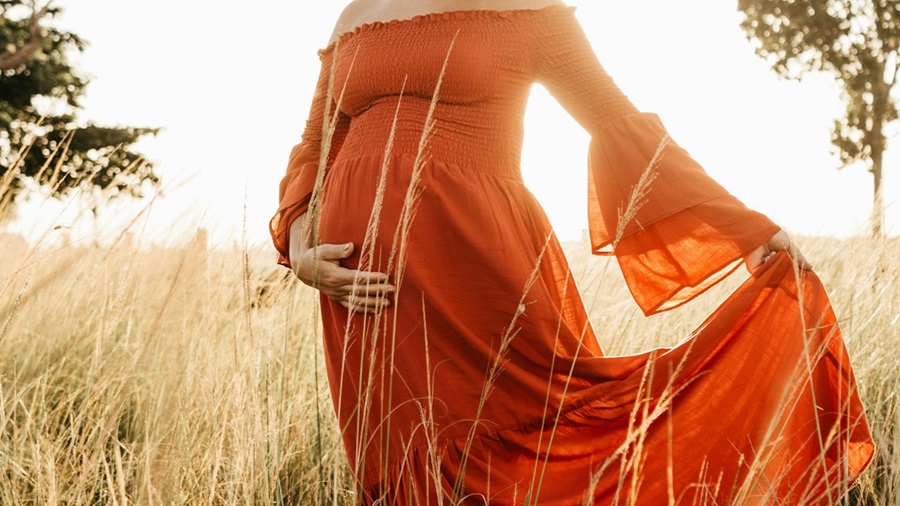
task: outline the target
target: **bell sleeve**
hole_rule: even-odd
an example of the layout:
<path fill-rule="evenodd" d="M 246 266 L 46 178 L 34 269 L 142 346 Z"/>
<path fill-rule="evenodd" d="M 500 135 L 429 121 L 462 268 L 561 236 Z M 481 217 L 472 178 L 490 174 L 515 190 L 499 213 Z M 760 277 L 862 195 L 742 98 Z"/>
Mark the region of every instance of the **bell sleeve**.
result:
<path fill-rule="evenodd" d="M 342 145 L 349 127 L 350 118 L 339 110 L 333 99 L 327 111 L 325 101 L 329 100 L 328 89 L 332 81 L 332 59 L 337 52 L 330 48 L 320 52 L 321 69 L 306 126 L 301 138 L 301 142 L 293 147 L 289 157 L 286 172 L 279 185 L 279 202 L 277 211 L 269 223 L 269 231 L 278 256 L 277 263 L 290 268 L 289 253 L 289 238 L 291 224 L 308 209 L 319 170 L 324 136 L 323 128 L 325 116 L 330 111 L 334 119 L 334 129 L 325 168 L 326 174 Z"/>
<path fill-rule="evenodd" d="M 588 164 L 588 210 L 590 240 L 593 254 L 615 254 L 634 299 L 647 315 L 677 307 L 689 301 L 738 268 L 743 257 L 764 243 L 780 228 L 765 216 L 748 208 L 709 176 L 689 155 L 670 138 L 658 116 L 638 111 L 612 80 L 598 61 L 571 7 L 559 10 L 551 20 L 533 28 L 530 51 L 535 77 L 591 135 Z"/>

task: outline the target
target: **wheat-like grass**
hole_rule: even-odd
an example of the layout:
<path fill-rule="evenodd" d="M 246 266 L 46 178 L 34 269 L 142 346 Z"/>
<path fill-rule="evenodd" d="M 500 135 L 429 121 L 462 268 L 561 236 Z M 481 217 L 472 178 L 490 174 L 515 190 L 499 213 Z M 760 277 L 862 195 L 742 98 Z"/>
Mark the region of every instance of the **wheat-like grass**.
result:
<path fill-rule="evenodd" d="M 100 246 L 72 246 L 52 252 L 36 251 L 38 262 L 23 265 L 22 258 L 3 255 L 0 274 L 9 288 L 0 299 L 0 315 L 4 324 L 0 349 L 0 421 L 5 430 L 0 446 L 0 504 L 171 504 L 307 504 L 311 503 L 352 504 L 356 496 L 332 414 L 315 410 L 328 395 L 325 386 L 312 373 L 319 350 L 313 290 L 293 286 L 272 264 L 267 251 L 247 251 L 246 274 L 233 270 L 234 258 L 246 252 L 186 247 L 161 250 L 136 250 L 121 244 L 111 250 Z M 801 237 L 800 242 L 833 294 L 852 356 L 879 451 L 873 468 L 862 477 L 848 504 L 895 505 L 900 497 L 900 463 L 897 394 L 900 378 L 895 362 L 900 291 L 897 266 L 878 264 L 879 248 L 895 253 L 900 245 L 895 240 L 879 244 L 863 237 L 845 241 Z M 622 354 L 674 342 L 647 343 L 641 336 L 673 335 L 658 330 L 689 328 L 715 306 L 716 298 L 730 287 L 721 287 L 685 309 L 650 319 L 630 318 L 605 300 L 627 300 L 626 287 L 613 271 L 603 283 L 603 297 L 588 308 L 595 323 L 622 329 L 610 346 Z M 581 286 L 590 286 L 607 259 L 573 256 L 573 274 Z M 193 261 L 202 253 L 205 263 Z"/>
<path fill-rule="evenodd" d="M 43 242 L 23 253 L 0 247 L 0 423 L 4 429 L 0 445 L 0 504 L 353 504 L 362 493 L 353 477 L 366 475 L 361 462 L 346 462 L 339 432 L 362 427 L 339 427 L 330 409 L 329 391 L 320 373 L 321 351 L 316 293 L 296 285 L 264 249 L 220 249 L 208 248 L 202 235 L 184 247 L 139 249 L 123 240 L 108 246 L 72 245 L 51 249 Z M 886 260 L 896 257 L 900 244 L 895 240 L 799 238 L 801 245 L 834 295 L 833 302 L 851 352 L 878 448 L 875 465 L 846 496 L 847 504 L 892 505 L 900 502 L 900 412 L 896 400 L 900 379 L 894 356 L 900 345 L 900 269 Z M 623 354 L 672 345 L 703 319 L 738 280 L 727 280 L 681 310 L 646 319 L 634 308 L 623 281 L 607 258 L 589 256 L 586 244 L 567 244 L 573 278 L 586 294 L 587 309 L 595 326 L 616 330 L 603 341 L 608 354 Z M 620 477 L 619 504 L 635 504 L 642 473 L 641 445 L 650 423 L 668 417 L 668 405 L 679 390 L 673 385 L 652 405 L 643 395 L 634 408 L 628 438 L 597 472 L 616 472 Z M 402 288 L 405 246 L 421 191 L 414 176 L 388 265 Z M 489 401 L 495 380 L 503 371 L 503 354 L 516 338 L 518 312 L 500 341 L 496 360 L 486 372 L 481 404 Z M 427 400 L 418 407 L 429 444 L 434 486 L 439 487 L 440 450 L 432 420 L 433 407 Z M 373 265 L 386 161 L 361 255 L 363 267 Z M 657 155 L 648 167 L 621 218 L 630 220 L 653 181 Z M 426 162 L 424 146 L 434 127 L 432 116 L 440 87 L 438 82 L 415 165 L 419 172 Z M 456 505 L 465 499 L 465 461 L 452 492 L 439 503 Z M 361 413 L 368 413 L 390 384 L 359 393 Z M 525 500 L 540 497 L 543 468 L 535 466 Z M 387 330 L 368 346 L 393 346 L 395 338 Z M 336 110 L 328 112 L 323 138 L 332 136 Z M 378 330 L 395 327 L 378 313 L 371 324 Z M 314 210 L 325 178 L 324 171 L 317 182 Z M 537 268 L 518 303 L 522 309 Z M 372 378 L 374 371 L 358 371 L 359 378 Z M 651 336 L 673 336 L 670 343 Z M 7 184 L 0 201 L 9 201 Z M 749 505 L 753 489 L 743 495 Z"/>

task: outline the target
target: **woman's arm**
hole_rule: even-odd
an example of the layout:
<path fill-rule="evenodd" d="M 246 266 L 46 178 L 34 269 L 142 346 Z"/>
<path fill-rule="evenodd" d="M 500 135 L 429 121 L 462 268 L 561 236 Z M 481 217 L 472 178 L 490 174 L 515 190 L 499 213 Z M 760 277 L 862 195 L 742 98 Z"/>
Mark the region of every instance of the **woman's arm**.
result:
<path fill-rule="evenodd" d="M 388 297 L 395 290 L 385 274 L 360 271 L 345 268 L 339 263 L 353 254 L 354 246 L 331 244 L 316 245 L 309 233 L 309 210 L 315 185 L 321 169 L 327 173 L 342 145 L 349 128 L 350 118 L 336 110 L 334 101 L 326 108 L 331 82 L 331 60 L 334 56 L 333 50 L 323 56 L 321 70 L 306 126 L 300 143 L 293 148 L 285 175 L 280 184 L 278 209 L 270 223 L 270 232 L 276 249 L 279 253 L 278 263 L 290 268 L 300 280 L 352 311 L 369 313 L 390 304 Z M 323 146 L 323 129 L 325 114 L 334 114 L 328 123 L 332 123 L 334 129 L 328 146 Z M 323 149 L 328 149 L 324 167 L 320 167 Z"/>
<path fill-rule="evenodd" d="M 688 301 L 725 277 L 744 259 L 751 270 L 757 268 L 771 251 L 789 250 L 803 267 L 808 265 L 778 225 L 760 213 L 748 208 L 710 177 L 692 157 L 672 140 L 658 117 L 638 110 L 616 85 L 599 62 L 572 10 L 564 9 L 543 18 L 530 29 L 525 42 L 535 80 L 542 84 L 591 135 L 589 162 L 589 223 L 593 253 L 615 253 L 633 295 L 647 314 L 674 308 Z M 660 76 L 660 86 L 664 85 L 665 76 Z"/>

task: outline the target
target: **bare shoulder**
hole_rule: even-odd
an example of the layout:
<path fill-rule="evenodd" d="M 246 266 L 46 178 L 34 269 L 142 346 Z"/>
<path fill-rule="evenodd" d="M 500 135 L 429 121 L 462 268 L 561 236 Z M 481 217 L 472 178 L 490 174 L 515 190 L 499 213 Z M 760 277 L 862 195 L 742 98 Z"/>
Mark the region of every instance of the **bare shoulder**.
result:
<path fill-rule="evenodd" d="M 353 0 L 344 8 L 335 25 L 329 44 L 333 43 L 343 34 L 353 29 L 362 15 L 368 10 L 372 8 L 373 0 Z"/>
<path fill-rule="evenodd" d="M 504 4 L 510 7 L 506 8 L 519 9 L 524 9 L 535 10 L 553 6 L 566 6 L 567 4 L 562 0 L 496 0 L 495 4 Z"/>
<path fill-rule="evenodd" d="M 537 10 L 553 6 L 566 6 L 567 4 L 562 0 L 485 0 L 473 2 L 473 3 L 479 5 L 479 8 L 490 10 Z"/>
<path fill-rule="evenodd" d="M 362 24 L 380 21 L 399 19 L 406 19 L 431 12 L 439 12 L 455 10 L 536 10 L 554 6 L 567 6 L 563 0 L 434 0 L 430 2 L 416 1 L 404 3 L 391 0 L 353 0 L 345 7 L 336 24 L 332 35 L 329 44 L 333 43 L 343 34 L 351 31 Z"/>

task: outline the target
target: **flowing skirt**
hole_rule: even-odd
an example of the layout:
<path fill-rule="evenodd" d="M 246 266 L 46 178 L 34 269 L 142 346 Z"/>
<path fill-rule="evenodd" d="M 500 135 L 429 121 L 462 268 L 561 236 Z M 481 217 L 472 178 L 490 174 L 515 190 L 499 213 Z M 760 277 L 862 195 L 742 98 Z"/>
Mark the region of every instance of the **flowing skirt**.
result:
<path fill-rule="evenodd" d="M 605 356 L 594 333 L 562 251 L 541 208 L 519 180 L 477 172 L 432 160 L 418 166 L 412 155 L 394 155 L 385 163 L 377 156 L 339 160 L 329 172 L 321 208 L 320 242 L 356 244 L 356 252 L 344 266 L 388 272 L 399 288 L 391 307 L 375 315 L 349 314 L 342 306 L 322 297 L 326 361 L 334 405 L 362 504 L 641 504 L 834 504 L 872 458 L 873 446 L 842 337 L 824 289 L 814 272 L 796 272 L 789 257 L 782 253 L 767 262 L 679 346 L 625 357 Z"/>

